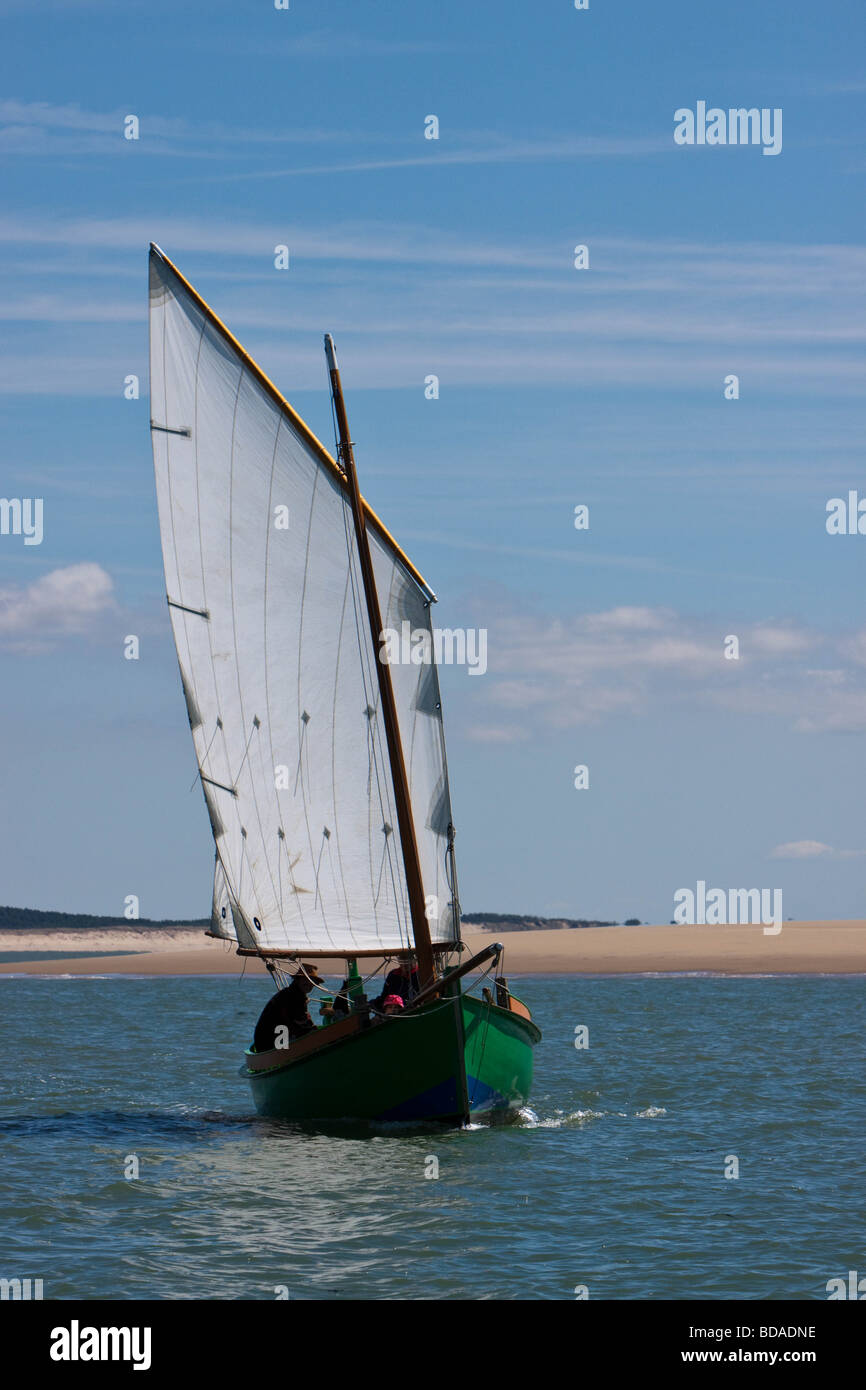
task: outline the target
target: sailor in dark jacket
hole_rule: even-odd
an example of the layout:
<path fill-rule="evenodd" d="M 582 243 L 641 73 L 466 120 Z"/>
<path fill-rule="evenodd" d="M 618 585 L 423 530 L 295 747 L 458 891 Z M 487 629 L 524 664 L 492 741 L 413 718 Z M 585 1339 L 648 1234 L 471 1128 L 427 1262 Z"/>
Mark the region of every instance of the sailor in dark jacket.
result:
<path fill-rule="evenodd" d="M 398 995 L 407 1005 L 419 992 L 419 983 L 417 967 L 412 956 L 401 960 L 398 966 L 387 974 L 382 994 L 383 998 L 390 994 Z"/>
<path fill-rule="evenodd" d="M 308 997 L 314 984 L 325 984 L 312 965 L 300 965 L 290 985 L 280 990 L 268 1001 L 257 1022 L 254 1035 L 254 1047 L 256 1052 L 266 1052 L 280 1045 L 287 1046 L 287 1040 L 299 1038 L 312 1031 L 315 1026 L 309 1014 Z"/>
<path fill-rule="evenodd" d="M 385 998 L 390 995 L 400 996 L 405 1006 L 419 993 L 419 983 L 417 967 L 412 957 L 402 958 L 397 967 L 391 970 L 386 977 L 381 995 L 373 1001 L 374 1008 L 383 1009 Z"/>

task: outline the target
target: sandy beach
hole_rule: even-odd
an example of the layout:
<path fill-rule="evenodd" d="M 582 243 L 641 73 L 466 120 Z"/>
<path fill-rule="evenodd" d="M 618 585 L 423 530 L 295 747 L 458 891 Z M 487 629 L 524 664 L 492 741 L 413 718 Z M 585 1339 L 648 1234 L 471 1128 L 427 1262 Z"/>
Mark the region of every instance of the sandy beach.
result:
<path fill-rule="evenodd" d="M 465 932 L 467 947 L 474 952 L 498 938 L 505 944 L 504 974 L 598 974 L 708 972 L 723 974 L 866 974 L 866 920 L 787 922 L 777 936 L 765 935 L 760 926 L 651 926 L 545 930 L 521 932 Z M 238 974 L 265 971 L 261 960 L 238 957 L 229 944 L 205 937 L 198 928 L 119 928 L 70 931 L 8 931 L 0 933 L 0 954 L 81 951 L 94 953 L 57 960 L 21 959 L 0 962 L 0 974 L 84 975 L 103 974 L 156 975 Z M 320 962 L 320 969 L 329 974 L 342 973 L 343 958 Z M 136 952 L 128 955 L 96 953 Z"/>

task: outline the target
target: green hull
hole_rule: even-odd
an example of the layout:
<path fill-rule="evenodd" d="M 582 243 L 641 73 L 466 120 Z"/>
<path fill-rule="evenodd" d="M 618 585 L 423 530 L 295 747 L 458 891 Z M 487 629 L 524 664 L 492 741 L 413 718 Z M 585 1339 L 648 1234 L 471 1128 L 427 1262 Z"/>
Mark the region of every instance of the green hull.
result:
<path fill-rule="evenodd" d="M 382 1121 L 434 1121 L 462 1123 L 475 1114 L 518 1109 L 527 1099 L 532 1081 L 533 1047 L 542 1037 L 532 1020 L 465 994 L 455 998 L 436 1000 L 403 1017 L 389 1017 L 361 1031 L 266 1071 L 243 1070 L 250 1082 L 257 1111 L 264 1116 L 294 1119 L 356 1119 Z"/>

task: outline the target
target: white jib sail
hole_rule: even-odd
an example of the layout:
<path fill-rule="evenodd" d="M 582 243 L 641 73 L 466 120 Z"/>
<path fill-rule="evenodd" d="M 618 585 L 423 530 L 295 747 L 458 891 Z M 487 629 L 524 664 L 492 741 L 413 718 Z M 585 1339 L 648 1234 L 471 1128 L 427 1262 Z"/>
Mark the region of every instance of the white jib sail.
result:
<path fill-rule="evenodd" d="M 212 931 L 264 951 L 388 951 L 412 946 L 411 922 L 379 693 L 349 502 L 339 471 L 324 450 L 158 250 L 150 256 L 151 424 L 167 595 L 194 746 L 217 851 Z M 391 671 L 409 781 L 432 941 L 443 944 L 459 939 L 446 854 L 451 813 L 436 665 L 391 664 Z M 430 596 L 379 524 L 367 525 L 385 627 L 431 631 Z"/>

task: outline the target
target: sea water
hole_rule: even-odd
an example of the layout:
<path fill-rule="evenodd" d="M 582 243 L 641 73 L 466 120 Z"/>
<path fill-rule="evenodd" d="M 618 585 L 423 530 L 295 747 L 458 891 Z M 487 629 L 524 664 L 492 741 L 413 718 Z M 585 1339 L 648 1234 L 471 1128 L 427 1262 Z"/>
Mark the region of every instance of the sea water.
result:
<path fill-rule="evenodd" d="M 238 1065 L 270 983 L 259 978 L 1 977 L 0 1278 L 42 1279 L 45 1299 L 167 1299 L 827 1299 L 827 1281 L 866 1267 L 863 1026 L 866 979 L 859 977 L 696 978 L 692 977 L 513 977 L 543 1031 L 530 1104 L 512 1124 L 461 1129 L 297 1125 L 257 1119 Z"/>

